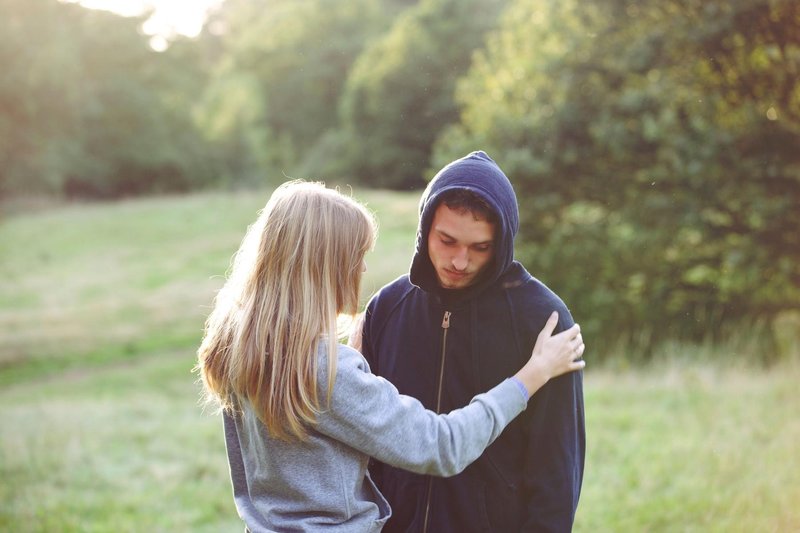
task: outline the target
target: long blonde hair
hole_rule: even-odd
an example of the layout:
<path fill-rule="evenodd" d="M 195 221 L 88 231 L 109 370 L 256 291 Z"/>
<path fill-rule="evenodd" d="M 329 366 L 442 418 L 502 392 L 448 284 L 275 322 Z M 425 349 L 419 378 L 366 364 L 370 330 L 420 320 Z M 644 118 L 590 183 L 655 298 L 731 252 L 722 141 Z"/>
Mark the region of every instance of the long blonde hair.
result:
<path fill-rule="evenodd" d="M 272 436 L 287 440 L 295 437 L 303 440 L 321 408 L 317 385 L 317 348 L 323 340 L 327 343 L 328 401 L 334 384 L 337 355 L 337 319 L 340 314 L 353 314 L 357 311 L 364 254 L 374 245 L 376 225 L 373 215 L 356 201 L 319 183 L 292 181 L 277 188 L 253 225 L 249 228 L 235 257 L 229 277 L 216 297 L 214 308 L 206 323 L 205 335 L 198 351 L 198 364 L 206 399 L 231 412 L 239 412 L 246 399 Z"/>

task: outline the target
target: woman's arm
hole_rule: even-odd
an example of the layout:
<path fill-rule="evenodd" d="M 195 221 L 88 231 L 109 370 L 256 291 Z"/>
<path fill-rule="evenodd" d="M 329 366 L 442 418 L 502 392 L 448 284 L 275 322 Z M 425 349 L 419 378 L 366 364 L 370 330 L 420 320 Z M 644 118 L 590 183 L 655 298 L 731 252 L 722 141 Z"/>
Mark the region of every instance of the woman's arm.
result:
<path fill-rule="evenodd" d="M 510 380 L 506 380 L 488 392 L 477 396 L 465 407 L 446 414 L 437 414 L 424 408 L 420 402 L 412 397 L 400 395 L 391 383 L 370 373 L 365 360 L 359 353 L 340 345 L 337 374 L 330 406 L 318 418 L 317 430 L 382 462 L 417 473 L 450 476 L 457 474 L 478 457 L 488 445 L 495 440 L 510 421 L 526 408 L 527 401 L 516 385 Z M 319 382 L 327 384 L 327 376 L 321 376 Z"/>
<path fill-rule="evenodd" d="M 515 376 L 528 392 L 527 398 L 512 379 L 505 380 L 489 391 L 474 397 L 468 405 L 445 414 L 437 414 L 424 408 L 418 400 L 400 394 L 391 383 L 370 373 L 365 359 L 355 350 L 340 345 L 336 379 L 330 407 L 318 417 L 318 430 L 385 463 L 418 473 L 451 476 L 460 472 L 480 455 L 500 434 L 507 424 L 526 408 L 528 398 L 551 378 L 583 367 L 585 362 L 573 360 L 583 352 L 583 344 L 577 326 L 552 337 L 557 320 L 555 312 L 540 334 L 530 360 Z M 327 375 L 323 372 L 318 382 L 327 385 Z M 325 356 L 319 359 L 324 366 Z"/>

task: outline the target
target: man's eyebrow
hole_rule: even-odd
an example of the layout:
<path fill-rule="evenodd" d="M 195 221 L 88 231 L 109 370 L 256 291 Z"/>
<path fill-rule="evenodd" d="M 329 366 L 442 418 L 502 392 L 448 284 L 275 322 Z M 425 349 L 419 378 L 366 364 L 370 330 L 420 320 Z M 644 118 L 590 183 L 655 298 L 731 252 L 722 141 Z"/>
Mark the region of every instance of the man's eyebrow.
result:
<path fill-rule="evenodd" d="M 449 234 L 445 231 L 434 227 L 434 231 L 440 235 L 450 240 L 458 241 L 457 239 Z M 472 246 L 481 245 L 492 245 L 494 242 L 494 238 L 489 240 L 479 242 L 471 243 Z"/>
<path fill-rule="evenodd" d="M 455 238 L 446 232 L 438 228 L 434 227 L 434 231 L 440 235 L 448 239 L 452 240 L 456 240 Z"/>

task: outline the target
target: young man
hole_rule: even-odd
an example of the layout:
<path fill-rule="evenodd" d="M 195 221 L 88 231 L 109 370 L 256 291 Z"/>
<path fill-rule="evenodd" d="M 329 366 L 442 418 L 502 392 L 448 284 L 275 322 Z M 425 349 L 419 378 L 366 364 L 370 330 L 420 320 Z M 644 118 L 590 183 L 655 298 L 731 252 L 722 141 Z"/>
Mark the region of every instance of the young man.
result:
<path fill-rule="evenodd" d="M 519 225 L 517 201 L 508 177 L 484 152 L 474 152 L 445 166 L 432 180 L 421 199 L 416 248 L 409 273 L 382 288 L 367 305 L 361 348 L 373 372 L 391 381 L 402 393 L 416 397 L 428 408 L 444 413 L 468 402 L 475 395 L 503 380 L 528 359 L 537 335 L 553 311 L 559 311 L 559 332 L 574 323 L 563 301 L 513 259 L 513 240 Z M 371 466 L 371 474 L 394 510 L 384 532 L 462 533 L 467 532 L 570 531 L 578 502 L 584 467 L 585 441 L 582 371 L 554 379 L 532 397 L 525 412 L 465 472 L 448 479 L 417 475 L 376 463 Z"/>

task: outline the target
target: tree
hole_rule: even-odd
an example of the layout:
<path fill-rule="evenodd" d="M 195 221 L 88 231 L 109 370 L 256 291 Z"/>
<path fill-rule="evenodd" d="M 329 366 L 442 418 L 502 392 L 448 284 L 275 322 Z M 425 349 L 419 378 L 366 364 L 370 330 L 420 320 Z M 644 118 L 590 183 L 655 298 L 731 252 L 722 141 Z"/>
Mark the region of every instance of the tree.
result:
<path fill-rule="evenodd" d="M 0 88 L 0 175 L 3 194 L 37 193 L 64 194 L 75 196 L 104 197 L 168 190 L 183 190 L 210 181 L 212 174 L 205 147 L 191 117 L 190 97 L 180 75 L 189 71 L 184 63 L 173 61 L 175 55 L 154 53 L 139 30 L 143 18 L 126 18 L 100 11 L 88 10 L 76 5 L 43 0 L 2 0 L 5 14 L 0 39 L 0 54 L 3 58 L 4 76 Z"/>
<path fill-rule="evenodd" d="M 498 14 L 507 2 L 503 0 L 424 0 L 400 17 L 388 33 L 364 52 L 358 60 L 348 80 L 342 103 L 342 126 L 347 136 L 344 142 L 349 172 L 369 185 L 401 189 L 424 186 L 424 172 L 428 166 L 433 141 L 445 126 L 457 120 L 458 115 L 453 96 L 456 79 L 468 70 L 473 51 L 482 44 L 485 33 L 494 26 Z"/>
<path fill-rule="evenodd" d="M 2 0 L 0 4 L 4 15 L 0 20 L 0 61 L 4 73 L 0 80 L 0 194 L 7 195 L 14 191 L 47 192 L 60 190 L 64 178 L 60 166 L 61 160 L 78 151 L 77 143 L 71 137 L 70 125 L 75 121 L 74 105 L 77 95 L 71 86 L 62 86 L 59 80 L 72 79 L 76 71 L 74 47 L 69 39 L 71 26 L 77 19 L 75 10 L 52 2 L 12 0 Z M 59 19 L 64 23 L 61 27 L 54 23 Z M 38 46 L 29 46 L 34 41 Z"/>
<path fill-rule="evenodd" d="M 209 91 L 212 108 L 205 111 L 206 120 L 215 121 L 214 108 L 224 113 L 242 106 L 232 100 L 244 97 L 251 111 L 239 113 L 255 134 L 251 139 L 260 139 L 267 143 L 249 157 L 263 173 L 268 167 L 292 174 L 301 166 L 302 161 L 328 131 L 336 126 L 338 104 L 345 81 L 356 58 L 367 43 L 389 25 L 392 16 L 403 7 L 391 0 L 358 0 L 346 2 L 335 0 L 291 0 L 267 1 L 228 0 L 217 13 L 215 21 L 223 28 L 221 38 L 225 52 Z M 231 86 L 231 78 L 238 80 L 239 88 L 227 97 L 223 88 Z M 231 138 L 230 142 L 238 146 L 244 146 Z"/>
<path fill-rule="evenodd" d="M 800 145 L 800 4 L 788 1 L 746 0 L 736 2 L 654 1 L 643 2 L 516 2 L 458 90 L 462 121 L 439 138 L 435 159 L 438 164 L 477 145 L 485 147 L 514 179 L 523 207 L 520 255 L 564 296 L 589 333 L 610 342 L 623 337 L 649 346 L 666 337 L 700 338 L 721 336 L 734 325 L 772 320 L 782 312 L 800 307 L 800 155 L 794 147 Z"/>
<path fill-rule="evenodd" d="M 79 160 L 74 162 L 65 186 L 68 193 L 83 196 L 114 196 L 173 190 L 186 190 L 207 183 L 213 179 L 204 144 L 191 116 L 192 83 L 184 83 L 183 77 L 193 74 L 189 65 L 176 52 L 160 54 L 150 49 L 146 39 L 132 20 L 97 11 L 86 11 L 81 18 L 78 63 L 80 71 L 77 79 L 73 81 L 79 89 L 78 124 L 82 139 L 82 152 Z"/>

